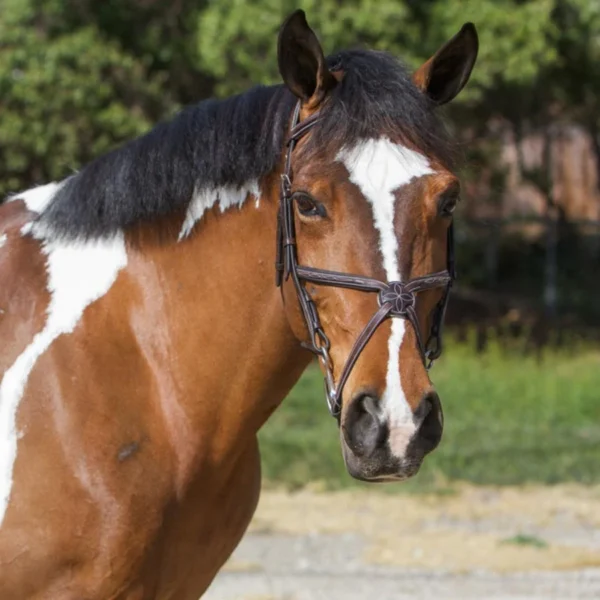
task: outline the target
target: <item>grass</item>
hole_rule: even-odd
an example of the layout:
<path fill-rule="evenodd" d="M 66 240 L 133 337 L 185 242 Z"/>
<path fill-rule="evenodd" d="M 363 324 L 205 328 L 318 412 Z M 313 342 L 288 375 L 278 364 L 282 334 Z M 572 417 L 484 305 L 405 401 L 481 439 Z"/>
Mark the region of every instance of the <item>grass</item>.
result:
<path fill-rule="evenodd" d="M 501 543 L 514 545 L 521 546 L 527 546 L 534 547 L 540 549 L 544 549 L 548 548 L 548 543 L 544 540 L 536 536 L 529 535 L 525 534 L 518 534 L 512 537 L 504 539 Z"/>
<path fill-rule="evenodd" d="M 516 347 L 508 351 L 493 343 L 484 355 L 476 355 L 469 345 L 451 343 L 432 371 L 432 378 L 441 396 L 445 414 L 444 438 L 439 448 L 426 459 L 420 473 L 408 483 L 391 488 L 409 490 L 438 489 L 450 493 L 452 480 L 464 480 L 481 484 L 519 484 L 530 482 L 549 484 L 571 481 L 586 483 L 600 483 L 600 352 L 584 348 L 545 352 L 541 361 L 532 356 L 526 356 Z M 329 488 L 369 485 L 355 482 L 347 475 L 341 456 L 339 436 L 335 421 L 328 416 L 323 394 L 322 379 L 317 367 L 311 367 L 260 433 L 264 475 L 268 482 L 293 488 L 317 481 Z"/>

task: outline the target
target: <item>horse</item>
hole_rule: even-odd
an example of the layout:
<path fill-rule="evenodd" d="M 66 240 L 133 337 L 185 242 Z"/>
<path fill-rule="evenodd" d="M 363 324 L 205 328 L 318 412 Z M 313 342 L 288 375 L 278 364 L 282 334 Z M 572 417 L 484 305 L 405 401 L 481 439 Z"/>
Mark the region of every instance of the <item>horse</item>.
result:
<path fill-rule="evenodd" d="M 346 50 L 327 57 L 301 10 L 284 20 L 276 41 L 281 84 L 255 87 L 229 99 L 200 101 L 142 136 L 98 158 L 64 180 L 12 195 L 0 207 L 0 596 L 4 600 L 195 600 L 202 595 L 244 534 L 258 502 L 261 478 L 257 433 L 317 354 L 327 382 L 326 398 L 337 421 L 343 456 L 351 476 L 367 481 L 400 481 L 417 473 L 425 455 L 438 446 L 443 430 L 441 403 L 426 369 L 440 351 L 440 326 L 453 276 L 452 215 L 459 197 L 456 147 L 438 112 L 466 86 L 479 48 L 475 27 L 469 22 L 411 75 L 391 54 L 361 49 Z"/>

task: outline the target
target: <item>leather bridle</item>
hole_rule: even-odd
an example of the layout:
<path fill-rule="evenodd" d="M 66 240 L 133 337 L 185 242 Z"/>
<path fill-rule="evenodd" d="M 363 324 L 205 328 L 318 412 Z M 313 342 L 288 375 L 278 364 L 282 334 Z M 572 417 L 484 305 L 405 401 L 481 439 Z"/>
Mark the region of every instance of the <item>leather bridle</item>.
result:
<path fill-rule="evenodd" d="M 400 318 L 408 320 L 412 324 L 424 364 L 428 370 L 442 352 L 442 328 L 450 291 L 455 277 L 453 226 L 449 226 L 447 237 L 447 268 L 443 271 L 415 278 L 407 282 L 396 281 L 387 283 L 372 278 L 302 266 L 298 264 L 292 189 L 291 155 L 297 143 L 319 120 L 318 112 L 300 123 L 300 103 L 296 104 L 292 119 L 287 146 L 284 171 L 281 178 L 280 204 L 278 213 L 277 234 L 276 283 L 279 288 L 285 279 L 292 278 L 298 299 L 310 337 L 310 342 L 303 342 L 302 346 L 317 355 L 325 372 L 325 384 L 328 407 L 333 417 L 340 418 L 343 388 L 360 354 L 378 327 L 388 318 Z M 303 284 L 308 282 L 316 284 L 377 293 L 379 308 L 366 325 L 356 340 L 345 363 L 336 387 L 333 375 L 333 365 L 329 354 L 330 342 L 321 325 L 316 306 Z M 423 341 L 416 311 L 416 293 L 444 286 L 444 293 L 434 310 L 432 326 L 427 341 Z"/>

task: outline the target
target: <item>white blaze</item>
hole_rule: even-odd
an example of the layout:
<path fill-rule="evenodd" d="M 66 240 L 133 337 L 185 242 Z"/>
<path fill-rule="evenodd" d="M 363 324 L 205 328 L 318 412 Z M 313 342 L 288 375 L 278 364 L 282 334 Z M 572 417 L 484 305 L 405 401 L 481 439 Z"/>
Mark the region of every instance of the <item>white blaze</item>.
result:
<path fill-rule="evenodd" d="M 400 145 L 395 144 L 385 137 L 377 140 L 368 140 L 351 149 L 343 149 L 336 158 L 345 165 L 350 175 L 350 181 L 357 185 L 372 207 L 375 226 L 379 233 L 381 252 L 388 282 L 401 280 L 398 263 L 398 242 L 394 226 L 395 206 L 395 191 L 415 178 L 434 173 L 427 158 L 421 154 Z M 388 343 L 388 363 L 386 379 L 386 388 L 382 400 L 382 406 L 387 416 L 390 428 L 412 426 L 412 412 L 402 389 L 399 364 L 399 353 L 405 331 L 405 320 L 392 318 L 391 333 Z M 410 440 L 410 435 L 400 441 L 404 445 Z"/>
<path fill-rule="evenodd" d="M 34 227 L 31 233 L 42 241 L 42 251 L 45 255 L 48 280 L 47 286 L 50 296 L 45 326 L 33 339 L 29 345 L 5 373 L 0 384 L 0 526 L 3 520 L 10 498 L 13 481 L 13 473 L 17 452 L 17 444 L 22 432 L 18 432 L 16 420 L 19 404 L 31 373 L 38 359 L 60 335 L 73 332 L 86 307 L 107 293 L 116 279 L 119 272 L 127 263 L 127 258 L 124 237 L 121 232 L 109 239 L 79 243 L 43 239 L 43 234 Z M 14 200 L 23 199 L 30 210 L 44 210 L 61 184 L 49 184 L 13 198 Z"/>

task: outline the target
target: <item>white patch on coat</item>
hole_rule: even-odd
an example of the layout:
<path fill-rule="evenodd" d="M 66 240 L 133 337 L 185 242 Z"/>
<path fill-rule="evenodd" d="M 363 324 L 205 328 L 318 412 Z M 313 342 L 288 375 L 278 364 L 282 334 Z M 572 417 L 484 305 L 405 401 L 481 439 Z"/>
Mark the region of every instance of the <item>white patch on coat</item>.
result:
<path fill-rule="evenodd" d="M 67 180 L 56 183 L 55 182 L 39 186 L 23 192 L 21 192 L 8 198 L 8 201 L 12 201 L 21 200 L 25 202 L 28 210 L 39 214 L 43 212 L 53 198 Z"/>
<path fill-rule="evenodd" d="M 43 213 L 55 196 L 58 191 L 62 188 L 68 179 L 58 182 L 54 182 L 36 187 L 13 195 L 7 198 L 7 202 L 22 200 L 29 211 L 39 214 Z M 32 221 L 22 226 L 20 230 L 21 235 L 24 237 L 32 233 L 36 229 L 35 237 L 40 238 L 45 237 L 42 232 L 40 226 Z"/>
<path fill-rule="evenodd" d="M 394 192 L 414 179 L 434 173 L 427 158 L 419 153 L 397 144 L 384 137 L 377 140 L 367 140 L 351 149 L 343 149 L 336 158 L 345 165 L 350 175 L 350 181 L 357 185 L 372 207 L 374 223 L 380 237 L 379 247 L 383 258 L 383 265 L 388 282 L 401 280 L 398 263 L 398 242 L 394 226 L 396 198 Z M 412 417 L 412 412 L 402 388 L 399 363 L 399 354 L 407 323 L 402 319 L 392 319 L 390 337 L 388 343 L 388 362 L 386 380 L 386 387 L 382 400 L 382 406 L 391 431 L 398 429 L 395 436 L 390 436 L 390 446 L 393 453 L 398 456 L 403 455 L 415 429 Z"/>
<path fill-rule="evenodd" d="M 38 359 L 60 335 L 73 332 L 86 307 L 106 294 L 115 281 L 120 270 L 126 266 L 127 258 L 124 235 L 120 233 L 111 238 L 83 243 L 70 243 L 41 238 L 42 252 L 46 255 L 47 285 L 50 297 L 45 326 L 33 339 L 29 345 L 5 373 L 0 384 L 0 526 L 3 520 L 10 498 L 13 481 L 13 471 L 17 453 L 17 443 L 20 436 L 16 423 L 18 408 L 30 375 Z M 35 194 L 36 207 L 41 210 L 48 204 Z M 40 240 L 40 233 L 34 229 L 32 234 Z"/>
<path fill-rule="evenodd" d="M 219 188 L 197 189 L 188 207 L 187 211 L 179 236 L 180 241 L 188 237 L 197 222 L 201 219 L 205 212 L 218 203 L 222 212 L 233 206 L 241 207 L 247 199 L 249 195 L 255 196 L 257 209 L 259 205 L 260 189 L 257 181 L 251 181 L 238 188 L 233 186 L 226 186 Z"/>
<path fill-rule="evenodd" d="M 1 236 L 0 234 L 0 248 L 2 248 L 5 244 L 7 240 L 7 236 L 6 234 L 2 234 Z"/>

